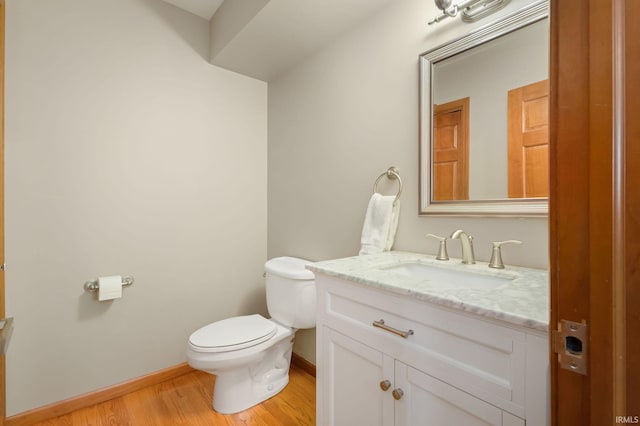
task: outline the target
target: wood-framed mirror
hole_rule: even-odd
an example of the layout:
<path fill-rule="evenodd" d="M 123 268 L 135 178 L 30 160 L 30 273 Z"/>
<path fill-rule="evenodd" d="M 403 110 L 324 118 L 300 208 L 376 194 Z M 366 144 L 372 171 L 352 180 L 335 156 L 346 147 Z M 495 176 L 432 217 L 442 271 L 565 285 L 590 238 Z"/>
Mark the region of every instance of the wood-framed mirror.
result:
<path fill-rule="evenodd" d="M 539 216 L 546 216 L 548 211 L 548 93 L 549 47 L 548 0 L 537 2 L 451 42 L 428 51 L 420 56 L 420 215 Z"/>

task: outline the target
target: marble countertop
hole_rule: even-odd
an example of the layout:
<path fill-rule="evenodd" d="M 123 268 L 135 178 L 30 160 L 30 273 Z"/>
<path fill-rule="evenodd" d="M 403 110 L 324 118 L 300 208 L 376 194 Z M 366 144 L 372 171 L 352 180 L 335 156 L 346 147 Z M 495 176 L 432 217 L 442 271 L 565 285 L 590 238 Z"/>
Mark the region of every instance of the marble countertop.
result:
<path fill-rule="evenodd" d="M 476 314 L 541 331 L 547 331 L 549 320 L 549 276 L 547 271 L 527 268 L 506 266 L 503 270 L 489 268 L 487 262 L 478 262 L 473 265 L 462 265 L 459 259 L 452 258 L 448 261 L 439 261 L 430 255 L 396 251 L 360 256 L 324 261 L 310 264 L 306 267 L 315 273 L 323 274 L 367 285 L 428 302 Z M 488 278 L 504 278 L 504 284 L 484 288 L 481 284 L 470 286 L 455 286 L 439 285 L 433 280 L 409 275 L 400 268 L 393 269 L 399 265 L 414 263 L 430 265 L 438 268 L 475 273 Z"/>

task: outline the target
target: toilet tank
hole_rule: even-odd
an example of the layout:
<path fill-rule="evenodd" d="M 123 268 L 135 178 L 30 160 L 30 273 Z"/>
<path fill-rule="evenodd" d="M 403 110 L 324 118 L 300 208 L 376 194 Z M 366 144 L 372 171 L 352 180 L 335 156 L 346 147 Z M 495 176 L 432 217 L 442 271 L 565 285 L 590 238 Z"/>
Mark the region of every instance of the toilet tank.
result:
<path fill-rule="evenodd" d="M 311 261 L 290 257 L 279 257 L 269 260 L 265 263 L 266 279 L 266 291 L 267 307 L 272 318 L 283 325 L 298 329 L 311 328 L 315 327 L 316 317 L 316 295 L 315 278 L 314 273 L 304 268 Z"/>

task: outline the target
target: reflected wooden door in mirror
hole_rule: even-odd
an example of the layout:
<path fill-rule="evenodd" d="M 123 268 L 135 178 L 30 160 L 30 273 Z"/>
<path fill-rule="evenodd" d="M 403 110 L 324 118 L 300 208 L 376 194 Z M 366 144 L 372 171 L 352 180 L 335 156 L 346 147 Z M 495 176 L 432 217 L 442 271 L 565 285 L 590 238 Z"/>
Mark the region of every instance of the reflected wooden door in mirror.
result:
<path fill-rule="evenodd" d="M 549 153 L 549 98 L 548 79 L 536 83 L 510 90 L 508 96 L 508 189 L 510 198 L 523 198 L 548 197 L 549 189 L 549 165 L 548 161 Z"/>
<path fill-rule="evenodd" d="M 469 181 L 468 172 L 468 153 L 469 97 L 440 105 L 434 105 L 434 117 L 433 170 L 434 179 L 433 194 L 434 200 L 468 200 Z"/>

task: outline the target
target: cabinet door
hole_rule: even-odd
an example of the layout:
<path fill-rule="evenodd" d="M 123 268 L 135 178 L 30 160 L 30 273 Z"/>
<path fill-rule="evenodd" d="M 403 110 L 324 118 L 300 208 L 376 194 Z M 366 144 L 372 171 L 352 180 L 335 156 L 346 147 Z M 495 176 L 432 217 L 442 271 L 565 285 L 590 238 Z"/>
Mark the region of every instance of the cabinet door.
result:
<path fill-rule="evenodd" d="M 395 412 L 396 426 L 422 425 L 445 426 L 488 426 L 503 426 L 503 414 L 502 410 L 468 394 L 418 370 L 396 361 L 395 366 L 395 380 L 396 388 L 402 389 L 403 395 L 396 403 Z M 515 423 L 506 423 L 512 425 Z"/>
<path fill-rule="evenodd" d="M 324 404 L 319 409 L 323 410 L 322 418 L 325 425 L 341 426 L 368 425 L 392 426 L 394 421 L 394 401 L 390 394 L 393 387 L 393 360 L 381 352 L 354 340 L 325 326 L 322 335 L 322 352 L 325 365 L 322 380 L 324 384 L 322 388 Z M 390 386 L 386 391 L 382 389 L 380 384 L 387 379 Z"/>

